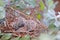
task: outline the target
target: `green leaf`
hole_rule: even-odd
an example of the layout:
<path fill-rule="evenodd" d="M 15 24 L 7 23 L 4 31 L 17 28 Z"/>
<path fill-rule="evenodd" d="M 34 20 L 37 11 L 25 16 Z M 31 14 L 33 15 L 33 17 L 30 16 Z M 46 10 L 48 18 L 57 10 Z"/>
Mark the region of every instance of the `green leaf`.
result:
<path fill-rule="evenodd" d="M 5 12 L 4 7 L 0 7 L 0 19 L 6 18 L 5 17 Z"/>
<path fill-rule="evenodd" d="M 19 40 L 21 38 L 19 37 L 15 37 L 17 38 L 13 38 L 10 40 Z"/>
<path fill-rule="evenodd" d="M 36 0 L 23 0 L 26 2 L 30 5 L 31 5 L 31 6 L 33 9 L 36 5 Z"/>
<path fill-rule="evenodd" d="M 25 36 L 20 39 L 21 40 L 30 40 L 30 36 L 28 35 Z"/>
<path fill-rule="evenodd" d="M 40 9 L 43 10 L 44 10 L 45 6 L 42 0 L 41 0 L 39 4 L 40 5 Z"/>
<path fill-rule="evenodd" d="M 5 13 L 4 6 L 5 4 L 3 0 L 0 0 L 0 19 L 3 19 L 5 17 Z"/>
<path fill-rule="evenodd" d="M 3 0 L 0 0 L 0 6 L 4 6 L 5 4 Z"/>
<path fill-rule="evenodd" d="M 11 38 L 12 34 L 8 33 L 9 34 L 4 34 L 1 38 L 1 40 L 7 40 Z"/>
<path fill-rule="evenodd" d="M 49 26 L 50 31 L 51 30 L 54 30 L 56 27 L 52 22 Z"/>
<path fill-rule="evenodd" d="M 20 10 L 24 10 L 26 8 L 26 4 L 23 2 L 19 2 L 18 5 L 16 3 L 16 7 L 20 9 Z"/>
<path fill-rule="evenodd" d="M 0 33 L 0 39 L 4 34 L 5 33 Z"/>
<path fill-rule="evenodd" d="M 51 1 L 47 4 L 52 5 L 53 5 L 53 1 Z"/>
<path fill-rule="evenodd" d="M 41 14 L 37 14 L 37 18 L 39 21 L 42 17 L 42 15 Z"/>
<path fill-rule="evenodd" d="M 49 9 L 53 9 L 54 8 L 54 4 L 53 0 L 47 0 L 46 3 Z"/>

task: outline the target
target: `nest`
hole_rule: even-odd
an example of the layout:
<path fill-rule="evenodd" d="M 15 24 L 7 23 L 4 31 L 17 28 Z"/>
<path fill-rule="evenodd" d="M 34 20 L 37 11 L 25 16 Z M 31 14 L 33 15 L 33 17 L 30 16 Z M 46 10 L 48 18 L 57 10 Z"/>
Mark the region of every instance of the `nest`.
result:
<path fill-rule="evenodd" d="M 6 22 L 5 26 L 1 28 L 2 32 L 7 33 L 11 33 L 15 36 L 18 36 L 23 37 L 25 35 L 31 35 L 31 37 L 36 37 L 37 36 L 42 32 L 46 31 L 47 29 L 45 25 L 37 19 L 30 15 L 27 15 L 20 11 L 15 9 L 12 7 L 8 6 L 7 8 L 6 6 L 6 15 L 5 22 Z"/>

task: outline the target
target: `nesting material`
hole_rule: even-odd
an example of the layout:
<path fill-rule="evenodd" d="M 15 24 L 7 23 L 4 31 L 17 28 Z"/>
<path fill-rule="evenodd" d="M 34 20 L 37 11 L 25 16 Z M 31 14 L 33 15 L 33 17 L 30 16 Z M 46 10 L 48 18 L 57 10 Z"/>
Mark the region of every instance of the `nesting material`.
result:
<path fill-rule="evenodd" d="M 6 10 L 6 27 L 5 27 L 1 30 L 6 33 L 12 33 L 16 35 L 14 36 L 21 36 L 21 38 L 23 33 L 23 36 L 28 34 L 32 36 L 30 37 L 36 37 L 37 36 L 42 32 L 47 30 L 46 26 L 37 19 L 35 18 L 32 17 L 34 16 L 30 16 L 29 14 L 29 16 L 21 12 L 16 10 L 11 7 L 7 7 Z M 14 14 L 15 12 L 21 16 L 19 16 Z M 22 33 L 22 34 L 21 35 L 21 33 Z"/>

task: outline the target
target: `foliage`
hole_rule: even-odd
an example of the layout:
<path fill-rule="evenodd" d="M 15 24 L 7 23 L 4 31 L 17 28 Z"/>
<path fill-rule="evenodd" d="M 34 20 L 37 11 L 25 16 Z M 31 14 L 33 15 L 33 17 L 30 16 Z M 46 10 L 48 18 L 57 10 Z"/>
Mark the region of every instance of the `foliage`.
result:
<path fill-rule="evenodd" d="M 21 40 L 30 40 L 30 36 L 28 35 L 25 36 L 20 39 Z"/>
<path fill-rule="evenodd" d="M 12 37 L 12 34 L 10 33 L 0 33 L 0 40 L 30 40 L 30 36 L 29 35 L 25 35 L 25 36 L 21 38 L 19 37 Z"/>
<path fill-rule="evenodd" d="M 19 37 L 15 37 L 17 38 L 13 38 L 10 40 L 19 40 L 21 38 Z"/>
<path fill-rule="evenodd" d="M 33 8 L 36 6 L 36 0 L 23 0 L 27 3 Z"/>
<path fill-rule="evenodd" d="M 41 0 L 39 4 L 40 4 L 40 9 L 43 10 L 44 10 L 45 6 L 42 0 Z"/>
<path fill-rule="evenodd" d="M 2 0 L 0 0 L 0 19 L 3 19 L 5 16 L 5 8 L 4 10 L 5 2 Z"/>
<path fill-rule="evenodd" d="M 50 31 L 51 30 L 55 30 L 56 28 L 56 27 L 52 22 L 49 26 Z"/>
<path fill-rule="evenodd" d="M 9 34 L 0 33 L 1 38 L 0 39 L 1 40 L 9 40 L 12 36 L 13 35 L 9 33 Z"/>
<path fill-rule="evenodd" d="M 39 21 L 42 17 L 42 15 L 41 14 L 37 14 L 37 18 Z"/>
<path fill-rule="evenodd" d="M 6 18 L 5 17 L 5 11 L 4 7 L 0 7 L 0 19 Z"/>
<path fill-rule="evenodd" d="M 5 6 L 5 4 L 3 0 L 0 0 L 0 6 Z"/>

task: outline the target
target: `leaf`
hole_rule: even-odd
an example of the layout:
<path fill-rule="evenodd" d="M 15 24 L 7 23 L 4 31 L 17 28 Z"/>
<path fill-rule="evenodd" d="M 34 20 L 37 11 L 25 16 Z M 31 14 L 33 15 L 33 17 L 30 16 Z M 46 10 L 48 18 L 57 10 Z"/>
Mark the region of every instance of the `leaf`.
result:
<path fill-rule="evenodd" d="M 23 0 L 26 2 L 33 8 L 36 6 L 36 0 Z"/>
<path fill-rule="evenodd" d="M 26 8 L 26 4 L 23 2 L 25 1 L 21 2 L 18 2 L 18 6 L 17 4 L 15 4 L 17 8 L 21 9 L 19 10 L 24 10 Z"/>
<path fill-rule="evenodd" d="M 42 16 L 41 14 L 37 14 L 37 19 L 40 20 Z"/>
<path fill-rule="evenodd" d="M 0 7 L 0 19 L 6 18 L 5 17 L 5 12 L 4 7 Z"/>
<path fill-rule="evenodd" d="M 0 33 L 0 39 L 4 34 L 5 33 Z"/>
<path fill-rule="evenodd" d="M 56 27 L 52 22 L 49 26 L 50 31 L 51 30 L 54 30 Z"/>
<path fill-rule="evenodd" d="M 51 1 L 47 4 L 52 5 L 53 5 L 53 1 Z"/>
<path fill-rule="evenodd" d="M 46 1 L 46 5 L 47 5 L 49 9 L 53 9 L 55 4 L 54 4 L 53 0 L 48 0 Z"/>
<path fill-rule="evenodd" d="M 10 34 L 4 34 L 1 38 L 1 40 L 7 40 L 11 38 L 12 34 L 8 33 Z"/>
<path fill-rule="evenodd" d="M 30 36 L 28 35 L 25 36 L 20 39 L 21 40 L 30 40 Z"/>
<path fill-rule="evenodd" d="M 5 4 L 3 0 L 0 0 L 0 6 L 4 6 Z"/>
<path fill-rule="evenodd" d="M 21 38 L 19 37 L 15 37 L 17 38 L 13 38 L 10 40 L 19 40 Z"/>
<path fill-rule="evenodd" d="M 40 5 L 40 9 L 43 10 L 44 10 L 45 6 L 42 0 L 41 0 L 39 4 Z"/>

